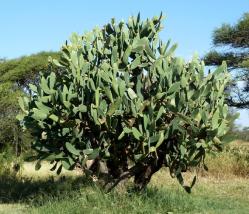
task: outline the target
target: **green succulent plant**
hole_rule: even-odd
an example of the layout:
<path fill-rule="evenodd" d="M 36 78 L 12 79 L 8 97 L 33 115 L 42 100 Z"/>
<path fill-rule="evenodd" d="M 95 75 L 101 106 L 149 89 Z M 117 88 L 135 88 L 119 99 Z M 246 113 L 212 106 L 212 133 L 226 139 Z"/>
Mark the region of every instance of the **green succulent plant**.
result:
<path fill-rule="evenodd" d="M 31 130 L 35 139 L 32 147 L 38 152 L 37 159 L 37 169 L 41 160 L 48 160 L 55 165 L 51 168 L 60 174 L 62 167 L 73 170 L 76 165 L 87 171 L 87 160 L 94 160 L 95 164 L 101 162 L 105 163 L 110 184 L 110 189 L 120 181 L 134 176 L 135 185 L 139 189 L 144 188 L 150 180 L 152 175 L 164 166 L 168 167 L 171 175 L 176 177 L 188 192 L 195 182 L 195 177 L 190 187 L 185 187 L 182 174 L 190 169 L 204 164 L 205 154 L 209 151 L 219 151 L 222 145 L 220 139 L 226 132 L 228 128 L 227 114 L 228 108 L 224 101 L 225 97 L 224 89 L 229 79 L 225 62 L 208 76 L 204 74 L 205 65 L 196 56 L 191 62 L 186 62 L 182 59 L 174 56 L 176 45 L 170 46 L 170 42 L 164 43 L 159 38 L 159 32 L 162 28 L 161 24 L 162 16 L 141 21 L 139 16 L 129 18 L 127 23 L 122 22 L 117 23 L 114 19 L 102 28 L 96 28 L 82 36 L 75 33 L 71 36 L 70 42 L 63 45 L 61 50 L 62 54 L 59 60 L 49 59 L 51 63 L 48 72 L 41 74 L 38 86 L 30 85 L 32 97 L 25 97 L 18 99 L 23 112 L 18 117 L 24 127 Z M 99 167 L 91 167 L 91 173 L 97 175 Z"/>

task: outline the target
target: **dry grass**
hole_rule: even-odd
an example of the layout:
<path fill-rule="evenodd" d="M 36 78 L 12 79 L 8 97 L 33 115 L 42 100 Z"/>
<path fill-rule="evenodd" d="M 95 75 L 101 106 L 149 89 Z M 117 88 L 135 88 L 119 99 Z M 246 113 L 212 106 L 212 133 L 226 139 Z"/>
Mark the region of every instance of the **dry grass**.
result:
<path fill-rule="evenodd" d="M 249 180 L 248 178 L 232 176 L 229 177 L 221 176 L 218 178 L 211 175 L 207 176 L 197 175 L 197 180 L 194 188 L 192 194 L 199 194 L 200 192 L 214 194 L 218 197 L 227 196 L 231 196 L 242 197 L 249 201 L 249 190 L 248 186 Z M 150 185 L 156 187 L 161 188 L 165 187 L 175 189 L 182 189 L 176 179 L 172 179 L 169 174 L 168 170 L 161 170 L 153 176 L 152 180 Z M 193 173 L 185 173 L 184 177 L 186 182 L 185 183 L 186 185 L 190 184 L 195 174 Z"/>
<path fill-rule="evenodd" d="M 40 163 L 42 164 L 42 166 L 37 172 L 35 169 L 35 163 L 32 162 L 28 162 L 24 164 L 21 170 L 20 175 L 23 176 L 28 176 L 28 177 L 36 180 L 45 179 L 49 177 L 55 177 L 59 178 L 65 176 L 78 176 L 82 175 L 82 172 L 79 170 L 70 171 L 63 169 L 62 170 L 61 174 L 58 176 L 56 173 L 56 171 L 50 171 L 53 165 L 49 164 L 49 163 L 44 161 L 44 162 Z"/>
<path fill-rule="evenodd" d="M 198 170 L 194 172 L 189 172 L 184 175 L 186 181 L 190 183 L 196 173 L 198 176 L 198 182 L 205 184 L 210 184 L 235 183 L 233 182 L 240 183 L 249 182 L 249 142 L 235 141 L 231 143 L 226 147 L 225 151 L 220 153 L 216 155 L 207 155 L 206 159 L 206 163 L 208 167 L 208 172 L 202 170 Z M 82 172 L 79 170 L 70 171 L 63 169 L 59 177 L 55 171 L 50 171 L 51 165 L 47 162 L 42 162 L 42 168 L 38 171 L 35 170 L 35 163 L 29 163 L 24 163 L 19 176 L 31 178 L 34 180 L 38 180 L 47 179 L 48 177 L 52 177 L 58 179 L 65 176 L 68 177 L 75 177 L 82 176 Z M 171 178 L 167 169 L 163 169 L 154 176 L 151 183 L 157 186 L 163 185 L 172 186 L 177 186 L 179 185 L 176 180 Z"/>
<path fill-rule="evenodd" d="M 27 206 L 26 205 L 18 204 L 0 204 L 0 214 L 18 214 L 25 213 L 25 211 L 27 208 Z"/>
<path fill-rule="evenodd" d="M 232 142 L 229 144 L 229 146 L 234 147 L 240 147 L 249 149 L 249 142 L 241 140 L 236 140 Z"/>
<path fill-rule="evenodd" d="M 215 179 L 228 179 L 230 178 L 234 179 L 237 177 L 249 178 L 249 142 L 238 141 L 234 141 L 225 147 L 224 151 L 218 154 L 214 155 L 211 154 L 207 156 L 206 161 L 208 168 L 209 168 L 208 172 L 201 171 L 201 175 L 204 176 L 208 176 L 212 175 Z"/>

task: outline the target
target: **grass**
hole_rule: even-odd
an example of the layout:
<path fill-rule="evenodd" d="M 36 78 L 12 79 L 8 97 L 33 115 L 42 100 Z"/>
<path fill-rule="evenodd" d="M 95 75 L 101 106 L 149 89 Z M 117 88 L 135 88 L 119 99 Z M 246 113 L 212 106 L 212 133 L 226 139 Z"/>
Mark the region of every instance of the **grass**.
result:
<path fill-rule="evenodd" d="M 207 194 L 199 195 L 187 195 L 180 190 L 174 190 L 174 191 L 164 188 L 160 190 L 157 188 L 151 188 L 141 195 L 133 194 L 127 194 L 113 193 L 108 196 L 97 190 L 80 192 L 72 198 L 68 198 L 58 201 L 52 201 L 40 207 L 33 208 L 32 213 L 70 213 L 70 211 L 74 213 L 128 213 L 126 212 L 135 213 L 165 213 L 169 212 L 176 213 L 248 213 L 248 205 L 246 201 L 235 201 L 231 198 L 222 197 L 214 197 L 214 195 L 205 196 Z"/>
<path fill-rule="evenodd" d="M 11 214 L 9 213 L 14 214 L 25 213 L 27 207 L 25 205 L 15 204 L 0 204 L 0 213 L 3 214 Z"/>
<path fill-rule="evenodd" d="M 49 167 L 46 163 L 39 172 L 35 172 L 33 164 L 25 164 L 21 175 L 5 176 L 0 176 L 0 213 L 61 213 L 134 213 L 234 213 L 238 214 L 249 213 L 249 178 L 247 173 L 248 167 L 248 152 L 249 144 L 237 144 L 235 143 L 223 153 L 214 157 L 208 157 L 209 174 L 199 171 L 196 185 L 191 194 L 187 194 L 179 185 L 176 180 L 171 178 L 167 170 L 162 170 L 154 176 L 147 190 L 141 193 L 135 193 L 129 186 L 126 188 L 120 187 L 116 190 L 108 194 L 103 193 L 95 184 L 88 181 L 77 171 L 72 172 L 64 171 L 60 177 L 49 171 Z M 187 181 L 191 180 L 193 173 L 187 173 L 185 176 Z"/>
<path fill-rule="evenodd" d="M 202 175 L 208 174 L 213 176 L 214 177 L 218 178 L 220 177 L 224 178 L 231 177 L 242 177 L 249 178 L 249 142 L 247 142 L 235 141 L 228 145 L 222 153 L 218 153 L 217 155 L 211 155 L 207 156 L 206 162 L 209 168 L 209 169 L 208 173 L 202 173 Z"/>
<path fill-rule="evenodd" d="M 166 171 L 162 171 L 155 176 L 150 186 L 145 192 L 139 194 L 128 190 L 120 189 L 109 194 L 105 194 L 97 187 L 93 185 L 92 186 L 82 187 L 70 195 L 70 193 L 57 198 L 51 198 L 40 206 L 32 206 L 29 210 L 30 213 L 100 213 L 166 213 L 238 213 L 249 213 L 249 200 L 248 195 L 249 191 L 248 184 L 248 180 L 242 178 L 235 180 L 219 180 L 208 178 L 200 178 L 192 194 L 188 194 L 181 189 L 175 180 L 171 180 Z"/>

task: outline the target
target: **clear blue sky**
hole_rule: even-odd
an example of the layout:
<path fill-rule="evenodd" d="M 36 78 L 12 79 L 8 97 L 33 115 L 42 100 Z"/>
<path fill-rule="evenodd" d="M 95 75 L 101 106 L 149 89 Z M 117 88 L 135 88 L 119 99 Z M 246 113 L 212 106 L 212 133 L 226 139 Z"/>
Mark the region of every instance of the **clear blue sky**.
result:
<path fill-rule="evenodd" d="M 106 23 L 113 17 L 119 20 L 123 19 L 125 20 L 131 15 L 135 15 L 140 11 L 143 18 L 159 15 L 161 10 L 166 17 L 164 24 L 165 28 L 161 34 L 161 39 L 166 40 L 170 38 L 179 44 L 176 54 L 188 59 L 196 52 L 202 55 L 212 48 L 211 41 L 211 37 L 213 30 L 224 22 L 231 23 L 235 23 L 244 13 L 249 11 L 249 0 L 170 0 L 126 0 L 121 1 L 117 0 L 90 0 L 92 1 L 84 0 L 44 0 L 40 1 L 28 0 L 2 0 L 0 4 L 0 25 L 1 29 L 0 38 L 0 58 L 5 57 L 9 59 L 38 52 L 44 50 L 48 51 L 51 50 L 55 51 L 59 49 L 72 32 L 82 33 L 97 25 L 100 26 Z M 239 121 L 240 124 L 249 125 L 248 113 L 243 112 Z"/>

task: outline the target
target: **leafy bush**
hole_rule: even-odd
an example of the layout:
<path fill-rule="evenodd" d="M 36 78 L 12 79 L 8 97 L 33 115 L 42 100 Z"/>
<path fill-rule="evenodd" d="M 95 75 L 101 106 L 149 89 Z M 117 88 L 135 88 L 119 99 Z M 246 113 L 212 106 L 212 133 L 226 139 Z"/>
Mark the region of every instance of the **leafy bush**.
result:
<path fill-rule="evenodd" d="M 1 187 L 2 183 L 5 184 L 6 184 L 6 180 L 13 179 L 15 179 L 20 172 L 21 167 L 22 169 L 23 162 L 22 157 L 17 157 L 13 155 L 13 152 L 11 147 L 10 146 L 7 148 L 5 148 L 5 150 L 0 152 L 0 159 L 1 163 L 0 168 L 0 187 Z M 1 190 L 3 189 L 3 188 L 0 188 L 1 189 L 0 192 L 0 200 L 1 202 L 2 192 Z"/>
<path fill-rule="evenodd" d="M 96 28 L 92 31 L 81 36 L 74 33 L 71 38 L 70 42 L 62 46 L 62 56 L 58 61 L 50 59 L 51 64 L 48 72 L 41 75 L 38 86 L 30 85 L 32 97 L 25 97 L 18 100 L 23 111 L 18 117 L 24 127 L 31 130 L 35 139 L 33 147 L 38 153 L 37 169 L 41 160 L 48 160 L 55 164 L 52 169 L 60 173 L 62 168 L 71 169 L 78 165 L 84 170 L 98 176 L 101 166 L 106 165 L 107 182 L 111 183 L 110 189 L 126 178 L 134 177 L 135 186 L 140 190 L 145 187 L 154 173 L 164 166 L 168 167 L 172 176 L 176 176 L 180 183 L 184 185 L 182 173 L 193 167 L 201 165 L 204 161 L 206 152 L 210 150 L 220 150 L 221 146 L 220 138 L 226 133 L 228 108 L 224 101 L 224 88 L 229 79 L 224 62 L 218 69 L 206 76 L 204 74 L 204 63 L 195 58 L 191 62 L 187 63 L 173 55 L 176 45 L 170 46 L 170 42 L 164 43 L 159 39 L 158 33 L 161 29 L 162 16 L 147 20 L 143 22 L 139 16 L 129 18 L 128 23 L 120 22 L 116 24 L 114 19 L 101 29 Z M 94 162 L 91 167 L 87 167 L 87 160 Z"/>

